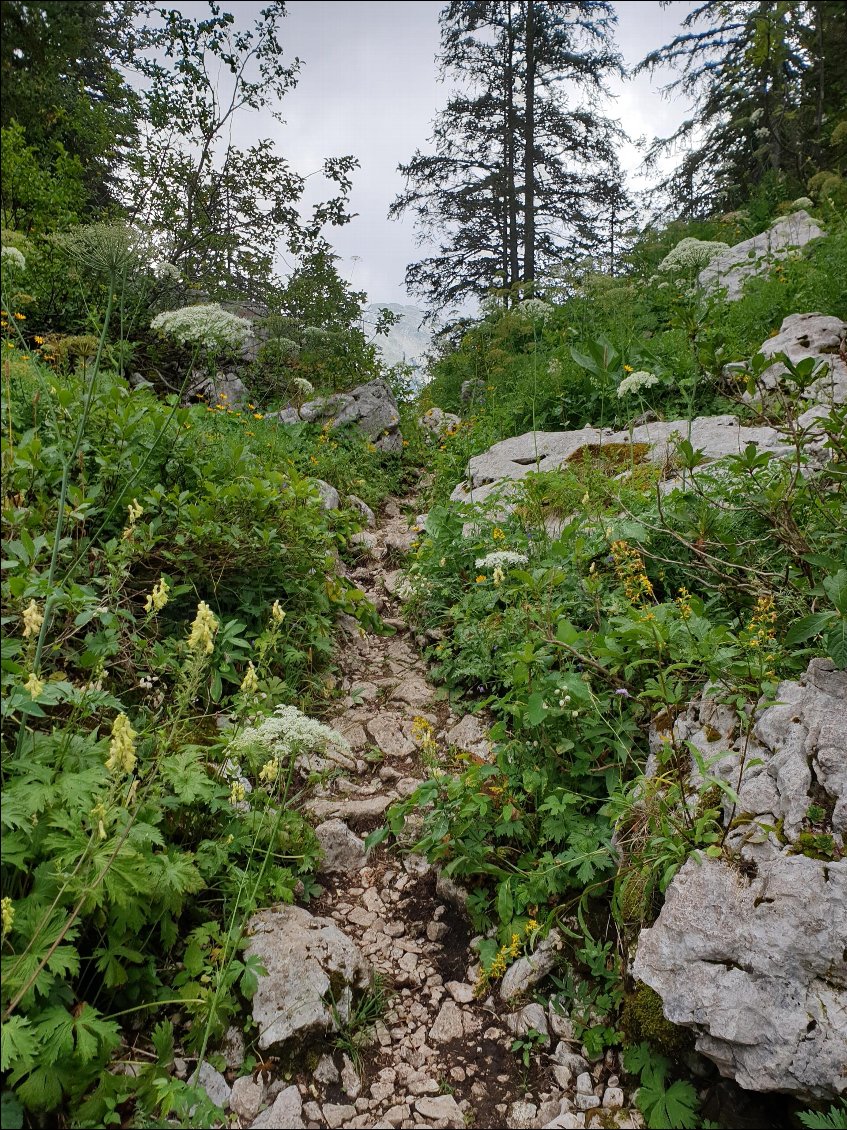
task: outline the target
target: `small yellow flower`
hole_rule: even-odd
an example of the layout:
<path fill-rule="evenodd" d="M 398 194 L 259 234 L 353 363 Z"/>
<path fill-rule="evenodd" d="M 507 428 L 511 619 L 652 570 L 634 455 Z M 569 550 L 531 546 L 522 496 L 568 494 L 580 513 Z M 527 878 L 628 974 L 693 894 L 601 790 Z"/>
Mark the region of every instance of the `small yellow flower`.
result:
<path fill-rule="evenodd" d="M 279 763 L 276 759 L 272 759 L 265 764 L 260 771 L 259 776 L 260 781 L 268 783 L 272 783 L 276 781 L 279 773 Z"/>
<path fill-rule="evenodd" d="M 3 897 L 0 903 L 0 920 L 2 924 L 2 934 L 4 935 L 10 932 L 13 926 L 15 914 L 14 906 L 10 897 Z"/>
<path fill-rule="evenodd" d="M 127 509 L 128 513 L 128 522 L 130 526 L 135 525 L 138 520 L 143 514 L 143 508 L 134 497 Z"/>
<path fill-rule="evenodd" d="M 44 616 L 34 598 L 23 612 L 23 634 L 24 638 L 32 638 L 38 634 L 44 621 Z"/>
<path fill-rule="evenodd" d="M 17 312 L 14 313 L 14 318 L 19 321 L 23 321 L 26 320 L 26 316 L 24 314 Z"/>
<path fill-rule="evenodd" d="M 112 729 L 112 738 L 110 744 L 110 755 L 105 764 L 106 768 L 111 772 L 132 773 L 137 760 L 135 752 L 135 741 L 136 733 L 133 729 L 126 714 L 120 713 L 115 719 Z"/>
<path fill-rule="evenodd" d="M 190 651 L 211 654 L 214 649 L 214 638 L 219 626 L 218 621 L 207 604 L 202 600 L 198 605 L 197 612 L 189 635 L 188 646 Z"/>
<path fill-rule="evenodd" d="M 629 373 L 635 372 L 633 367 L 628 365 L 624 365 L 623 368 L 624 372 Z"/>
<path fill-rule="evenodd" d="M 34 673 L 30 673 L 28 680 L 24 685 L 24 688 L 30 695 L 34 699 L 38 698 L 44 689 L 45 683 Z"/>
<path fill-rule="evenodd" d="M 164 608 L 168 602 L 168 597 L 169 587 L 164 578 L 160 578 L 159 582 L 154 586 L 151 592 L 147 597 L 145 603 L 145 610 L 148 614 L 157 612 Z"/>
<path fill-rule="evenodd" d="M 495 527 L 492 532 L 492 538 L 495 540 L 499 540 L 504 539 L 506 535 L 502 529 L 498 527 Z"/>
<path fill-rule="evenodd" d="M 255 419 L 260 420 L 264 418 L 264 414 L 256 412 L 254 412 L 253 415 Z"/>
<path fill-rule="evenodd" d="M 37 345 L 43 345 L 46 340 L 42 337 L 35 334 L 34 340 Z"/>
<path fill-rule="evenodd" d="M 246 791 L 244 786 L 241 782 L 237 781 L 232 784 L 229 800 L 231 804 L 234 805 L 244 801 L 246 796 Z"/>
<path fill-rule="evenodd" d="M 486 576 L 481 574 L 476 577 L 476 583 L 478 584 L 485 583 L 487 578 L 486 577 Z"/>
<path fill-rule="evenodd" d="M 259 681 L 252 661 L 248 661 L 247 669 L 241 684 L 240 689 L 241 693 L 248 695 L 253 695 L 258 691 Z"/>
<path fill-rule="evenodd" d="M 271 610 L 271 618 L 274 623 L 281 623 L 285 619 L 286 613 L 282 608 L 278 600 L 275 600 Z"/>

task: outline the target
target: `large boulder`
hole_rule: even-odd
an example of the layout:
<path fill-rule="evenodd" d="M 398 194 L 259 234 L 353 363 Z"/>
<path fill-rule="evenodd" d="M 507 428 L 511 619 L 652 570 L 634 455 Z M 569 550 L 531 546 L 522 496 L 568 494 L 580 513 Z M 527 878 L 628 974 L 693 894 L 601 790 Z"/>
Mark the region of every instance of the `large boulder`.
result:
<path fill-rule="evenodd" d="M 395 453 L 402 450 L 402 435 L 399 429 L 400 416 L 395 397 L 387 383 L 382 379 L 376 379 L 346 392 L 307 402 L 299 409 L 299 419 L 307 422 L 318 423 L 329 423 L 332 428 L 348 425 L 355 425 L 371 439 L 379 450 Z"/>
<path fill-rule="evenodd" d="M 686 420 L 648 422 L 630 430 L 615 431 L 587 426 L 581 429 L 558 432 L 530 432 L 503 440 L 469 461 L 467 480 L 456 487 L 451 496 L 454 501 L 482 503 L 491 495 L 533 471 L 552 471 L 569 462 L 599 456 L 604 448 L 625 454 L 631 446 L 655 463 L 665 465 L 676 442 L 687 437 L 695 449 L 702 449 L 708 461 L 743 452 L 749 442 L 761 449 L 787 456 L 792 452 L 774 429 L 767 427 L 744 427 L 732 414 L 712 417 L 699 417 L 690 422 Z"/>
<path fill-rule="evenodd" d="M 847 322 L 837 317 L 815 313 L 791 314 L 783 320 L 779 332 L 765 341 L 759 352 L 769 359 L 783 353 L 794 365 L 808 358 L 826 364 L 827 370 L 802 392 L 802 398 L 813 406 L 799 419 L 805 425 L 831 406 L 847 403 Z M 761 382 L 767 392 L 787 384 L 793 390 L 787 368 L 781 361 L 776 361 L 761 374 Z"/>
<path fill-rule="evenodd" d="M 370 982 L 370 969 L 359 949 L 332 920 L 315 916 L 298 906 L 278 906 L 255 914 L 247 927 L 250 940 L 245 952 L 247 958 L 258 958 L 268 974 L 261 977 L 252 1001 L 253 1017 L 259 1029 L 259 1046 L 264 1052 L 290 1040 L 322 1035 L 349 1021 L 354 991 L 366 989 Z"/>
<path fill-rule="evenodd" d="M 661 996 L 667 1019 L 695 1030 L 698 1049 L 747 1090 L 788 1092 L 807 1099 L 824 1099 L 847 1089 L 844 1049 L 847 1045 L 847 861 L 841 858 L 847 829 L 847 674 L 825 659 L 813 659 L 802 678 L 781 683 L 774 700 L 762 700 L 749 727 L 709 688 L 673 726 L 675 747 L 695 746 L 711 777 L 725 780 L 738 799 L 723 793 L 726 844 L 735 862 L 690 859 L 670 884 L 661 914 L 653 927 L 641 932 L 633 973 Z M 695 784 L 700 772 L 692 762 L 692 807 L 696 802 Z"/>
<path fill-rule="evenodd" d="M 776 221 L 767 231 L 733 246 L 713 259 L 699 274 L 698 281 L 706 290 L 725 289 L 728 300 L 736 300 L 742 297 L 743 286 L 747 279 L 766 270 L 777 260 L 786 258 L 790 253 L 825 234 L 812 217 L 803 209 Z"/>
<path fill-rule="evenodd" d="M 721 1072 L 749 1090 L 787 1092 L 808 1099 L 830 1099 L 847 1090 L 844 1053 L 847 1046 L 847 965 L 843 956 L 847 929 L 847 862 L 827 863 L 801 856 L 781 855 L 759 866 L 755 878 L 744 877 L 736 867 L 719 860 L 688 860 L 668 888 L 665 904 L 654 927 L 641 932 L 633 973 L 661 996 L 665 1015 L 671 1022 L 694 1028 L 697 1050 L 716 1063 Z"/>

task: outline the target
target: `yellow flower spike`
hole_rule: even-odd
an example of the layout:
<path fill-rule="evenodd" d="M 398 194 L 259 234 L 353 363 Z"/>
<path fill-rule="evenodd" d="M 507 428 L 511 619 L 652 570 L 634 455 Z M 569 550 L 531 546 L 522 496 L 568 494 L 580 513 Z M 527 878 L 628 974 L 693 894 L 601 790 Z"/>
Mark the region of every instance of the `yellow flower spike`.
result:
<path fill-rule="evenodd" d="M 135 742 L 136 733 L 133 729 L 126 714 L 120 713 L 113 723 L 109 757 L 104 765 L 110 772 L 131 773 L 136 765 Z"/>
<path fill-rule="evenodd" d="M 272 759 L 265 764 L 260 771 L 259 776 L 259 780 L 265 783 L 272 783 L 276 781 L 279 773 L 279 763 L 276 759 Z"/>
<path fill-rule="evenodd" d="M 279 624 L 285 619 L 286 613 L 282 608 L 278 600 L 275 600 L 271 610 L 271 620 L 275 623 Z"/>
<path fill-rule="evenodd" d="M 233 806 L 244 801 L 246 796 L 246 791 L 244 785 L 238 781 L 237 781 L 232 784 L 229 800 Z"/>
<path fill-rule="evenodd" d="M 43 691 L 45 684 L 34 672 L 29 675 L 27 682 L 24 684 L 24 688 L 30 695 L 34 699 L 38 698 Z"/>
<path fill-rule="evenodd" d="M 492 539 L 496 540 L 500 540 L 504 539 L 506 535 L 502 529 L 496 526 L 492 531 Z"/>
<path fill-rule="evenodd" d="M 2 929 L 2 934 L 5 935 L 11 931 L 14 923 L 15 911 L 11 897 L 3 897 L 0 901 L 0 925 Z"/>
<path fill-rule="evenodd" d="M 240 689 L 241 693 L 248 695 L 255 695 L 259 686 L 259 680 L 254 666 L 252 661 L 248 661 L 247 669 L 241 684 Z"/>
<path fill-rule="evenodd" d="M 159 582 L 154 586 L 151 592 L 147 597 L 145 603 L 145 610 L 148 614 L 157 612 L 164 608 L 168 602 L 168 597 L 169 587 L 164 578 L 160 578 Z"/>
<path fill-rule="evenodd" d="M 188 647 L 191 652 L 211 654 L 214 649 L 214 637 L 219 627 L 218 621 L 205 601 L 200 601 L 195 618 L 189 635 Z"/>
<path fill-rule="evenodd" d="M 23 613 L 23 634 L 24 638 L 31 638 L 38 635 L 44 620 L 43 613 L 33 598 Z"/>

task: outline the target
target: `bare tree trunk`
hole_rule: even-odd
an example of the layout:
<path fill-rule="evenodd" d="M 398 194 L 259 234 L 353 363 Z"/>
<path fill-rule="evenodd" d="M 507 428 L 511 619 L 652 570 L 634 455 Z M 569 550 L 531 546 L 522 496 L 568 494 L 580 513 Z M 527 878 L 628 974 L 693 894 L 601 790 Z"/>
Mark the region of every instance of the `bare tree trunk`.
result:
<path fill-rule="evenodd" d="M 535 52 L 535 16 L 533 0 L 528 0 L 526 19 L 526 39 L 525 48 L 526 54 L 524 156 L 524 258 L 523 279 L 525 283 L 532 283 L 535 278 L 535 185 L 534 162 L 535 106 L 536 59 Z"/>
<path fill-rule="evenodd" d="M 518 208 L 515 178 L 514 68 L 515 36 L 512 20 L 512 2 L 508 0 L 507 9 L 506 65 L 505 69 L 506 95 L 505 102 L 506 106 L 504 148 L 506 171 L 506 198 L 508 213 L 509 238 L 508 243 L 509 265 L 509 274 L 505 284 L 511 288 L 520 278 L 520 266 L 518 236 Z"/>

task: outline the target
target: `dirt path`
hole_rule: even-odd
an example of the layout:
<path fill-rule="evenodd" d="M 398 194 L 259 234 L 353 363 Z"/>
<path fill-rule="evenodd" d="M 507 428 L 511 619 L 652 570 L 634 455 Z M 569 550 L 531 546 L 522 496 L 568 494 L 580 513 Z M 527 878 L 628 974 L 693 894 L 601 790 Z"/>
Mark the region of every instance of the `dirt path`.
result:
<path fill-rule="evenodd" d="M 359 838 L 381 824 L 388 806 L 412 792 L 422 778 L 423 718 L 439 750 L 455 745 L 483 755 L 488 747 L 476 719 L 455 717 L 437 696 L 396 597 L 401 564 L 414 539 L 414 499 L 389 503 L 377 525 L 359 535 L 360 562 L 349 575 L 373 600 L 395 635 L 364 635 L 352 619 L 342 626 L 348 637 L 340 651 L 342 701 L 330 723 L 347 738 L 357 767 L 319 788 L 308 803 L 333 870 L 320 878 L 326 892 L 308 910 L 333 921 L 360 947 L 385 989 L 389 1001 L 355 1072 L 343 1050 L 328 1045 L 320 1062 L 295 1078 L 303 1103 L 301 1125 L 312 1127 L 527 1127 L 640 1126 L 640 1119 L 621 1107 L 625 1098 L 618 1086 L 616 1055 L 591 1063 L 583 1059 L 568 1020 L 531 1001 L 529 993 L 505 1004 L 497 991 L 475 1000 L 474 987 L 478 973 L 469 922 L 461 910 L 461 892 L 438 876 L 422 857 L 381 845 L 365 860 Z M 509 1048 L 530 1027 L 546 1038 L 528 1068 Z M 287 1084 L 279 1082 L 269 1088 L 266 1101 Z M 255 1126 L 278 1125 L 259 1116 Z"/>

